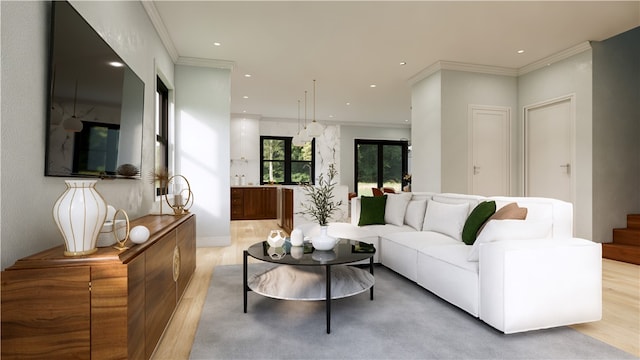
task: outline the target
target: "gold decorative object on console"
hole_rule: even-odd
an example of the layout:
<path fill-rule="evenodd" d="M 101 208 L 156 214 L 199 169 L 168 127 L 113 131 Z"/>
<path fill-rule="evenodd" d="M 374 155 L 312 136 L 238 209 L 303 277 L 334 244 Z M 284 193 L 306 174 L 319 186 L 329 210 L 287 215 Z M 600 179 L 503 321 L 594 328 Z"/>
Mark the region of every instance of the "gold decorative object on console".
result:
<path fill-rule="evenodd" d="M 118 236 L 117 231 L 114 226 L 113 232 L 117 245 L 112 246 L 116 249 L 121 250 L 125 250 L 129 248 L 130 247 L 125 246 L 126 243 L 129 237 L 130 231 L 130 223 L 129 218 L 125 210 L 121 209 L 117 209 L 115 213 L 113 218 L 113 222 L 115 225 L 117 216 L 120 212 L 124 215 L 126 222 L 126 233 L 123 239 L 120 239 Z"/>
<path fill-rule="evenodd" d="M 155 171 L 150 172 L 150 178 L 151 182 L 156 188 L 160 193 L 156 193 L 156 196 L 164 197 L 166 193 L 167 186 L 169 177 L 168 172 L 166 168 L 162 168 Z M 159 207 L 159 211 L 158 215 L 163 215 L 163 210 L 162 206 L 163 202 L 160 198 Z"/>
<path fill-rule="evenodd" d="M 169 177 L 166 183 L 165 195 L 164 193 L 166 202 L 173 210 L 175 215 L 180 215 L 188 213 L 190 208 L 193 204 L 193 194 L 191 190 L 190 185 L 187 179 L 182 175 L 176 175 Z M 168 192 L 169 185 L 173 181 L 174 183 L 174 189 L 173 196 L 171 202 L 169 199 Z M 176 181 L 180 178 L 183 179 L 186 184 L 186 188 L 182 189 L 178 186 L 181 185 Z"/>

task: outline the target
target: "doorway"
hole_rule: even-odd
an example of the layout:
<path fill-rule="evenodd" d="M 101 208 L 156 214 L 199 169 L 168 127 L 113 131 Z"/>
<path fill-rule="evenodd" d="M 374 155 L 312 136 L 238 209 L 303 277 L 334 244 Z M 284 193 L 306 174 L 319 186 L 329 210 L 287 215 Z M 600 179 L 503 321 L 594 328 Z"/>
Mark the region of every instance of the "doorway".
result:
<path fill-rule="evenodd" d="M 469 163 L 471 167 L 469 174 L 469 190 L 471 194 L 487 196 L 510 195 L 510 132 L 511 127 L 510 108 L 502 107 L 475 105 L 469 105 L 469 112 Z"/>
<path fill-rule="evenodd" d="M 554 198 L 573 203 L 574 198 L 575 180 L 573 175 L 575 172 L 573 168 L 575 143 L 574 135 L 575 121 L 575 103 L 574 94 L 563 97 L 524 107 L 524 182 L 525 196 L 534 196 Z"/>

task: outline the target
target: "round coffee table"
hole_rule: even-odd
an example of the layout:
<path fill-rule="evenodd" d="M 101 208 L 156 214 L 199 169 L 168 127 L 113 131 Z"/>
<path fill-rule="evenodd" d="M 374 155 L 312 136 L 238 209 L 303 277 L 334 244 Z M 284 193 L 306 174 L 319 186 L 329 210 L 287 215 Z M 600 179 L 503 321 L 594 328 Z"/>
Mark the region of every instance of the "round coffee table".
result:
<path fill-rule="evenodd" d="M 375 282 L 373 274 L 373 256 L 376 250 L 372 245 L 348 239 L 340 239 L 332 250 L 326 251 L 315 250 L 310 243 L 306 243 L 301 247 L 292 247 L 287 239 L 283 247 L 273 248 L 266 241 L 253 244 L 243 252 L 243 280 L 244 312 L 247 313 L 247 292 L 251 291 L 264 296 L 278 299 L 311 301 L 316 300 L 324 300 L 326 305 L 326 332 L 330 334 L 331 300 L 351 296 L 370 290 L 370 299 L 373 300 L 373 287 Z M 248 256 L 266 262 L 282 265 L 248 277 Z M 360 261 L 369 259 L 369 272 L 358 267 L 345 265 Z"/>

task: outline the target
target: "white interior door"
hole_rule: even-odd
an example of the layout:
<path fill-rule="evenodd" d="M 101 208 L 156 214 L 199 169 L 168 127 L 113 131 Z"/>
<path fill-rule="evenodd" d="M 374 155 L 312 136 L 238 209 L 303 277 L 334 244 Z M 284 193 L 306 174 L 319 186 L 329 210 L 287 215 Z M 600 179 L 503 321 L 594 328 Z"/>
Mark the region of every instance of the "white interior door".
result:
<path fill-rule="evenodd" d="M 510 181 L 510 108 L 473 105 L 469 106 L 470 129 L 471 133 L 469 137 L 471 142 L 469 146 L 470 152 L 469 156 L 471 167 L 469 181 L 470 193 L 484 196 L 501 195 L 509 195 Z"/>
<path fill-rule="evenodd" d="M 524 111 L 525 149 L 525 195 L 555 198 L 573 203 L 573 151 L 574 145 L 573 134 L 574 102 L 573 95 L 526 107 Z"/>

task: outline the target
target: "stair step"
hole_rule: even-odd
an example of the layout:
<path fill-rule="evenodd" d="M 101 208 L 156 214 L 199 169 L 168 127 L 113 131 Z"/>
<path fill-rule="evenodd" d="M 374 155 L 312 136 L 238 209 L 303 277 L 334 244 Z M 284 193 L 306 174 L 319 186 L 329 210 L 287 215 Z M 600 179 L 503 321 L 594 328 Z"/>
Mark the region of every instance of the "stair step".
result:
<path fill-rule="evenodd" d="M 640 214 L 628 214 L 627 217 L 627 228 L 632 229 L 640 229 Z"/>
<path fill-rule="evenodd" d="M 602 257 L 604 258 L 640 265 L 640 246 L 626 245 L 621 245 L 610 243 L 603 243 L 602 246 Z"/>
<path fill-rule="evenodd" d="M 613 229 L 613 243 L 623 245 L 629 245 L 640 246 L 640 229 L 632 229 L 629 228 L 625 229 Z"/>

